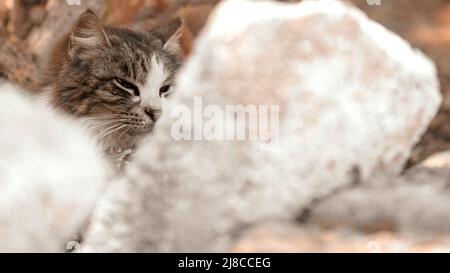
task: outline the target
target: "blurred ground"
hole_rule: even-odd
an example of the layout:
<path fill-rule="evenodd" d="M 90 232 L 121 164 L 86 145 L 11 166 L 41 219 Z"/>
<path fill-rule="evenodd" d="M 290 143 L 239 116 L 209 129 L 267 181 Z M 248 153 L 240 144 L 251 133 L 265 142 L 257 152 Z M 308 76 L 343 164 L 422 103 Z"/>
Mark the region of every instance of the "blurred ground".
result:
<path fill-rule="evenodd" d="M 362 233 L 346 230 L 326 230 L 314 228 L 300 228 L 294 224 L 286 223 L 269 223 L 251 229 L 229 250 L 233 252 L 255 252 L 259 253 L 272 252 L 285 252 L 300 253 L 304 252 L 327 253 L 342 253 L 346 252 L 355 253 L 417 253 L 448 252 L 450 242 L 446 236 L 440 235 L 433 235 L 426 238 L 416 238 L 418 236 L 402 235 L 389 231 L 380 231 L 372 233 Z"/>

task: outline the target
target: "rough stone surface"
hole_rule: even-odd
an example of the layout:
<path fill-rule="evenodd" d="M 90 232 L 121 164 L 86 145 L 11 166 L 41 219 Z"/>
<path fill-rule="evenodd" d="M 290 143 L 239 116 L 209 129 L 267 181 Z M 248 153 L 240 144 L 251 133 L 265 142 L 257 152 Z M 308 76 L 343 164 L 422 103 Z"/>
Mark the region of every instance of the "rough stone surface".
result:
<path fill-rule="evenodd" d="M 315 200 L 336 190 L 377 174 L 397 174 L 401 171 L 410 151 L 436 112 L 441 100 L 435 67 L 427 58 L 381 26 L 367 19 L 360 11 L 336 1 L 305 1 L 299 4 L 286 4 L 271 2 L 230 0 L 219 5 L 197 42 L 192 55 L 180 77 L 176 102 L 193 108 L 193 96 L 203 97 L 203 105 L 213 104 L 223 108 L 227 105 L 276 105 L 280 107 L 279 143 L 262 150 L 263 141 L 175 141 L 170 133 L 176 118 L 166 115 L 156 128 L 155 135 L 146 141 L 136 155 L 126 175 L 112 186 L 99 207 L 90 226 L 83 251 L 218 251 L 226 249 L 249 226 L 264 219 L 291 218 Z M 168 106 L 165 113 L 170 113 L 174 106 Z M 243 124 L 243 119 L 237 119 L 238 126 Z"/>
<path fill-rule="evenodd" d="M 0 252 L 64 252 L 65 243 L 78 232 L 92 211 L 95 203 L 102 191 L 109 174 L 108 168 L 95 144 L 79 126 L 73 121 L 58 115 L 38 105 L 24 95 L 20 95 L 20 90 L 0 82 L 0 201 Z"/>
<path fill-rule="evenodd" d="M 385 177 L 373 178 L 351 189 L 333 195 L 314 206 L 306 223 L 327 228 L 336 228 L 340 227 L 351 228 L 365 232 L 389 231 L 394 232 L 406 232 L 414 235 L 418 238 L 433 236 L 437 234 L 448 234 L 450 230 L 450 202 L 448 198 L 450 191 L 450 168 L 426 168 L 418 166 L 399 178 L 391 178 Z"/>

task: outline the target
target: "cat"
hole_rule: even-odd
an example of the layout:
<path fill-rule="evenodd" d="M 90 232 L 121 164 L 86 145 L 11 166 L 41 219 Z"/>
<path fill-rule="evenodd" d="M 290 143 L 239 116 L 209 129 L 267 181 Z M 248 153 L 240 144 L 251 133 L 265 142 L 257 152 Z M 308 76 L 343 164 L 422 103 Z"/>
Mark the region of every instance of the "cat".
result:
<path fill-rule="evenodd" d="M 129 155 L 141 138 L 151 132 L 162 113 L 162 101 L 172 93 L 175 76 L 181 65 L 178 40 L 181 34 L 182 22 L 178 17 L 167 24 L 148 31 L 139 31 L 103 25 L 99 17 L 92 10 L 87 10 L 77 19 L 70 32 L 57 42 L 50 55 L 50 59 L 41 84 L 42 91 L 41 98 L 54 107 L 72 116 L 83 119 L 107 153 L 121 160 Z"/>

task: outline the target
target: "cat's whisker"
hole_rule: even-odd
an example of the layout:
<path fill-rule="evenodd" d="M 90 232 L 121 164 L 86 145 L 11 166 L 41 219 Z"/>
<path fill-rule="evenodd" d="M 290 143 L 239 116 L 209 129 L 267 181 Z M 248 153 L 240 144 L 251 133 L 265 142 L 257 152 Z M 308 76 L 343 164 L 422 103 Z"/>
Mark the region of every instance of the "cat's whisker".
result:
<path fill-rule="evenodd" d="M 85 121 L 99 120 L 100 121 L 107 120 L 122 119 L 127 117 L 119 116 L 106 116 L 102 117 L 86 117 L 81 119 Z"/>
<path fill-rule="evenodd" d="M 116 122 L 116 120 L 115 120 L 107 119 L 109 120 L 105 120 L 96 122 L 89 122 L 89 127 L 92 127 L 100 125 L 104 125 L 114 122 Z"/>
<path fill-rule="evenodd" d="M 96 122 L 100 122 L 116 120 L 124 120 L 127 118 L 120 115 L 116 115 L 118 116 L 106 116 L 92 117 L 88 117 L 82 118 L 82 121 L 88 123 Z"/>
<path fill-rule="evenodd" d="M 122 124 L 118 123 L 112 125 L 107 127 L 100 132 L 98 132 L 97 137 L 98 140 L 100 140 L 104 138 L 109 132 L 110 131 L 118 127 L 122 126 Z"/>
<path fill-rule="evenodd" d="M 117 125 L 121 123 L 113 121 L 112 122 L 108 122 L 96 124 L 90 125 L 88 126 L 88 130 L 89 130 L 94 133 L 98 135 L 100 133 L 104 132 L 112 127 L 116 126 Z"/>
<path fill-rule="evenodd" d="M 103 132 L 103 133 L 111 127 L 116 125 L 117 124 L 121 124 L 126 123 L 130 120 L 123 118 L 108 118 L 110 119 L 106 119 L 98 121 L 86 121 L 86 125 L 88 129 L 97 133 L 98 133 L 99 130 L 104 129 Z M 109 127 L 105 129 L 104 127 Z"/>
<path fill-rule="evenodd" d="M 113 123 L 117 123 L 122 122 L 122 123 L 128 120 L 126 119 L 116 119 L 114 120 L 109 120 L 96 123 L 90 124 L 87 126 L 91 129 L 92 129 L 103 126 Z"/>
<path fill-rule="evenodd" d="M 127 127 L 127 125 L 121 125 L 121 126 L 110 131 L 106 134 L 103 136 L 102 137 L 103 140 L 104 138 L 119 130 Z"/>
<path fill-rule="evenodd" d="M 120 118 L 124 116 L 122 115 L 104 115 L 106 116 L 101 116 L 85 117 L 82 119 L 86 120 L 90 120 L 105 119 L 116 118 Z"/>
<path fill-rule="evenodd" d="M 131 129 L 132 128 L 128 127 L 124 130 L 125 131 L 121 133 L 118 137 L 118 139 L 119 139 Z"/>
<path fill-rule="evenodd" d="M 123 128 L 125 128 L 129 126 L 126 124 L 118 124 L 113 126 L 112 126 L 107 130 L 104 131 L 99 137 L 99 139 L 103 139 L 115 132 Z"/>

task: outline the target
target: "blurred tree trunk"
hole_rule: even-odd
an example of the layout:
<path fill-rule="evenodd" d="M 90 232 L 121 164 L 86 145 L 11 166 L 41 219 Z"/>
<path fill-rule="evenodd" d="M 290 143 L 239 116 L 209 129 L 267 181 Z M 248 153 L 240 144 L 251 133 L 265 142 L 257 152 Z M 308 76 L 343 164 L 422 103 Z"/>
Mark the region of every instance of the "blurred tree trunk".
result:
<path fill-rule="evenodd" d="M 27 90 L 34 90 L 38 82 L 37 67 L 36 59 L 33 55 L 28 53 L 26 49 L 22 46 L 7 39 L 4 35 L 0 35 L 0 77 L 4 77 L 10 81 L 15 83 Z"/>
<path fill-rule="evenodd" d="M 34 55 L 30 54 L 26 46 L 20 41 L 28 35 L 30 30 L 44 19 L 45 11 L 45 5 L 48 0 L 15 0 L 14 2 L 12 1 L 2 1 L 0 4 L 0 76 L 18 84 L 27 90 L 31 90 L 37 83 L 38 76 L 35 74 L 37 70 L 36 63 L 36 59 Z"/>
<path fill-rule="evenodd" d="M 28 34 L 32 28 L 41 24 L 44 19 L 46 15 L 46 8 L 47 0 L 14 0 L 14 6 L 11 12 L 11 21 L 10 26 L 15 35 L 22 39 L 26 38 Z"/>

